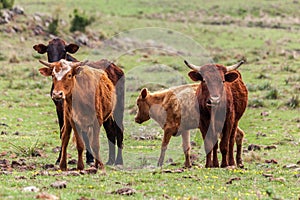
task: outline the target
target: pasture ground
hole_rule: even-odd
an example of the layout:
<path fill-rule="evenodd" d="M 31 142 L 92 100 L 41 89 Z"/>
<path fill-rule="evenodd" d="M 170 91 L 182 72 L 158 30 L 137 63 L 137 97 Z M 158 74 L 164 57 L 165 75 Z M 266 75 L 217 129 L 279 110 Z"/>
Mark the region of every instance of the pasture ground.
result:
<path fill-rule="evenodd" d="M 25 15 L 19 15 L 9 23 L 0 25 L 0 151 L 0 199 L 32 199 L 42 193 L 52 194 L 62 199 L 117 199 L 121 198 L 150 199 L 300 199 L 300 193 L 300 48 L 299 1 L 257 1 L 245 2 L 230 0 L 225 2 L 189 1 L 92 1 L 67 0 L 55 1 L 16 0 L 15 4 L 24 8 Z M 46 43 L 51 39 L 47 33 L 47 20 L 59 16 L 58 36 L 72 43 L 82 34 L 68 32 L 74 8 L 88 16 L 93 16 L 96 20 L 85 30 L 89 45 L 82 45 L 76 55 L 78 59 L 96 60 L 104 57 L 113 60 L 126 71 L 126 97 L 124 155 L 124 168 L 106 166 L 106 175 L 90 171 L 78 172 L 74 170 L 66 173 L 59 171 L 57 166 L 53 166 L 57 156 L 56 147 L 60 145 L 58 127 L 54 105 L 49 96 L 51 79 L 43 77 L 38 73 L 39 64 L 38 59 L 46 59 L 45 55 L 36 54 L 32 48 L 35 43 Z M 249 90 L 249 106 L 239 125 L 246 133 L 243 148 L 244 169 L 206 169 L 202 167 L 205 161 L 199 131 L 193 130 L 191 136 L 194 165 L 191 169 L 183 169 L 184 156 L 181 147 L 181 137 L 172 137 L 163 168 L 155 168 L 160 150 L 162 131 L 152 120 L 141 125 L 134 123 L 135 102 L 139 89 L 146 85 L 153 91 L 165 87 L 191 82 L 187 77 L 188 69 L 183 63 L 183 59 L 199 60 L 203 57 L 227 65 L 233 64 L 245 55 L 248 62 L 239 69 Z M 104 130 L 101 130 L 101 153 L 103 160 L 107 161 L 107 142 Z M 68 151 L 70 160 L 77 158 L 76 147 L 70 143 Z M 119 196 L 117 190 L 124 188 L 135 190 L 135 194 Z M 65 181 L 66 188 L 58 189 L 50 185 L 57 181 Z M 36 186 L 39 192 L 27 192 L 23 191 L 26 186 Z M 195 49 L 195 44 L 200 44 L 198 53 Z M 44 31 L 38 33 L 39 25 Z M 70 169 L 77 165 L 69 164 Z"/>

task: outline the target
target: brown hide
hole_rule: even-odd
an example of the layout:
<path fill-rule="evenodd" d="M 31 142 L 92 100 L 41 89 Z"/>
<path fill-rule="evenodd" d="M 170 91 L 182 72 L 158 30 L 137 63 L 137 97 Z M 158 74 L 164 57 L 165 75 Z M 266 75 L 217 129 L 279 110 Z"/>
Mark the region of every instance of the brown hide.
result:
<path fill-rule="evenodd" d="M 48 76 L 53 75 L 53 83 L 54 87 L 53 92 L 62 93 L 61 97 L 64 101 L 64 125 L 62 131 L 62 152 L 60 164 L 60 168 L 63 170 L 67 170 L 66 159 L 66 151 L 72 128 L 73 129 L 77 144 L 78 156 L 78 160 L 77 169 L 83 169 L 82 153 L 84 146 L 83 141 L 86 137 L 89 141 L 90 147 L 87 148 L 91 150 L 96 160 L 96 167 L 104 168 L 103 164 L 100 158 L 99 149 L 99 131 L 88 131 L 97 125 L 97 129 L 99 129 L 105 120 L 111 116 L 115 105 L 116 100 L 114 86 L 103 70 L 99 70 L 84 66 L 70 67 L 73 63 L 65 61 L 61 61 L 59 62 L 51 63 L 50 68 L 41 68 L 40 70 L 41 74 Z M 61 69 L 65 69 L 65 71 L 61 71 Z M 57 98 L 60 96 L 54 96 Z"/>
<path fill-rule="evenodd" d="M 125 82 L 124 71 L 113 63 L 103 58 L 102 60 L 94 62 L 88 62 L 87 65 L 93 68 L 100 69 L 104 70 L 107 74 L 110 80 L 112 81 L 116 88 L 117 100 L 114 112 L 114 116 L 110 118 L 104 122 L 104 126 L 107 136 L 109 143 L 109 153 L 108 160 L 107 164 L 113 165 L 111 164 L 122 165 L 123 163 L 122 153 L 123 143 L 123 129 L 124 102 Z M 43 54 L 47 52 L 48 62 L 56 62 L 62 59 L 65 59 L 69 61 L 79 61 L 68 53 L 76 53 L 80 46 L 72 43 L 68 44 L 63 40 L 59 38 L 56 38 L 49 41 L 48 45 L 40 44 L 34 45 L 33 47 L 38 53 Z M 56 106 L 57 115 L 60 128 L 62 128 L 63 124 L 63 105 L 61 101 L 53 100 Z M 93 162 L 93 157 L 87 152 L 87 163 Z M 115 145 L 117 142 L 118 150 L 117 158 L 115 158 Z M 53 93 L 53 87 L 52 85 L 51 94 Z M 58 163 L 60 159 L 60 154 L 57 161 Z"/>
<path fill-rule="evenodd" d="M 190 156 L 190 139 L 189 130 L 192 129 L 198 128 L 199 124 L 199 116 L 195 117 L 199 114 L 197 107 L 198 107 L 195 94 L 199 84 L 187 84 L 189 85 L 184 85 L 173 87 L 169 89 L 152 93 L 148 92 L 147 89 L 143 89 L 141 93 L 137 99 L 138 111 L 134 120 L 138 123 L 142 123 L 150 119 L 150 116 L 163 128 L 164 132 L 161 148 L 161 153 L 158 162 L 158 166 L 162 166 L 164 159 L 166 150 L 171 137 L 181 135 L 182 137 L 183 149 L 185 156 L 185 167 L 191 167 Z"/>
<path fill-rule="evenodd" d="M 219 167 L 216 154 L 218 146 L 217 139 L 218 129 L 222 128 L 221 133 L 220 149 L 222 154 L 222 162 L 221 167 L 225 167 L 230 165 L 234 165 L 233 152 L 233 143 L 237 129 L 238 121 L 240 119 L 246 108 L 247 102 L 247 90 L 241 79 L 240 73 L 235 70 L 227 73 L 227 69 L 222 65 L 212 65 L 208 64 L 201 67 L 198 71 L 196 70 L 189 73 L 190 78 L 195 81 L 199 80 L 202 81 L 199 86 L 196 93 L 198 99 L 200 112 L 200 129 L 205 140 L 205 148 L 207 153 L 206 162 L 206 167 Z M 218 117 L 225 111 L 227 112 L 223 120 L 218 119 Z M 211 160 L 211 153 L 212 149 L 214 150 L 213 159 L 213 164 Z M 238 134 L 243 135 L 243 133 L 240 129 Z M 239 145 L 241 142 L 239 140 L 238 148 L 242 148 Z M 238 155 L 237 158 L 242 159 Z M 240 155 L 240 150 L 237 151 Z M 241 160 L 236 162 L 241 162 Z M 229 160 L 228 162 L 227 156 Z"/>

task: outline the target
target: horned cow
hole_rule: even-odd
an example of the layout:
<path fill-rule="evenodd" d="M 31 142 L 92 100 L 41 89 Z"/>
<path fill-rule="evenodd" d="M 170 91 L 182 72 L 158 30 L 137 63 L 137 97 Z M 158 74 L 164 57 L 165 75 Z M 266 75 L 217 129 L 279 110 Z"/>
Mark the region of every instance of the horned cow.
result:
<path fill-rule="evenodd" d="M 70 138 L 71 130 L 73 129 L 77 145 L 78 157 L 77 168 L 80 170 L 84 168 L 82 156 L 85 144 L 87 145 L 87 149 L 92 153 L 96 160 L 95 165 L 97 168 L 104 169 L 104 166 L 100 158 L 99 147 L 99 134 L 100 128 L 104 121 L 111 117 L 114 109 L 116 98 L 114 85 L 103 70 L 94 69 L 87 66 L 82 66 L 83 62 L 69 62 L 65 60 L 59 60 L 61 61 L 51 63 L 39 61 L 47 67 L 39 68 L 40 73 L 45 76 L 52 76 L 53 84 L 52 99 L 59 101 L 63 101 L 64 105 L 64 124 L 62 130 L 61 145 L 62 147 L 60 165 L 61 170 L 67 170 L 66 156 L 68 143 Z"/>
<path fill-rule="evenodd" d="M 158 166 L 162 166 L 164 161 L 165 153 L 171 137 L 181 135 L 182 137 L 183 150 L 185 157 L 185 167 L 191 167 L 190 154 L 191 147 L 190 142 L 190 135 L 189 130 L 192 129 L 199 128 L 199 106 L 197 102 L 196 93 L 199 84 L 189 84 L 185 85 L 177 86 L 166 90 L 150 93 L 146 88 L 142 89 L 137 101 L 138 111 L 135 117 L 135 121 L 140 124 L 152 118 L 159 124 L 164 131 L 160 156 L 158 162 Z M 241 150 L 244 133 L 240 128 L 238 128 L 236 141 L 237 147 L 237 157 L 241 158 Z"/>
<path fill-rule="evenodd" d="M 85 64 L 91 67 L 104 70 L 107 74 L 109 79 L 112 81 L 116 88 L 117 101 L 113 116 L 107 119 L 103 124 L 107 135 L 109 147 L 109 154 L 107 164 L 110 165 L 114 164 L 118 165 L 122 165 L 123 163 L 122 148 L 123 150 L 123 132 L 124 98 L 124 87 L 125 81 L 124 74 L 123 70 L 118 67 L 113 63 L 103 58 L 102 60 L 94 62 L 89 62 Z M 56 38 L 49 41 L 48 45 L 40 44 L 34 45 L 33 47 L 38 53 L 43 54 L 47 52 L 48 62 L 55 62 L 60 60 L 65 59 L 69 61 L 77 62 L 78 60 L 69 54 L 76 53 L 79 48 L 79 46 L 73 43 L 67 44 L 62 39 Z M 54 100 L 53 100 L 55 104 L 60 128 L 62 130 L 64 122 L 63 109 L 63 105 L 62 101 Z M 87 163 L 93 162 L 93 157 L 87 149 L 86 154 Z M 115 147 L 117 142 L 118 150 L 117 156 L 116 158 Z M 59 163 L 61 155 L 61 151 L 56 162 Z M 53 84 L 50 93 L 52 96 L 53 88 Z M 59 136 L 61 137 L 61 131 Z"/>
<path fill-rule="evenodd" d="M 246 109 L 247 101 L 247 90 L 243 83 L 240 73 L 236 70 L 244 61 L 232 66 L 226 68 L 225 66 L 218 64 L 209 64 L 202 66 L 196 66 L 185 61 L 186 65 L 193 70 L 188 74 L 191 79 L 195 81 L 201 81 L 197 90 L 196 94 L 198 101 L 200 113 L 200 129 L 205 142 L 204 142 L 206 153 L 206 167 L 219 167 L 217 155 L 219 132 L 221 137 L 220 146 L 222 157 L 221 167 L 233 166 L 235 163 L 233 156 L 233 149 L 236 131 L 238 126 L 238 122 Z M 240 156 L 237 155 L 237 163 L 241 162 Z M 213 163 L 211 159 L 212 149 L 213 151 Z M 238 154 L 241 154 L 240 150 L 238 150 Z"/>

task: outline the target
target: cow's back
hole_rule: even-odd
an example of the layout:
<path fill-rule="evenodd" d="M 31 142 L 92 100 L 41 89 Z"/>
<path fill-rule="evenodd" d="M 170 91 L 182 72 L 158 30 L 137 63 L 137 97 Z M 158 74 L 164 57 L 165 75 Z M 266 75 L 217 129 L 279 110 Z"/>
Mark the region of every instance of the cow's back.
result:
<path fill-rule="evenodd" d="M 199 85 L 200 84 L 187 84 L 189 85 L 185 85 L 176 87 L 170 89 L 174 94 L 180 106 L 181 120 L 180 124 L 179 131 L 184 130 L 186 130 L 198 128 L 199 124 L 199 107 L 196 96 L 196 91 Z"/>
<path fill-rule="evenodd" d="M 108 78 L 105 72 L 102 70 L 91 68 L 87 66 L 83 66 L 81 72 L 76 76 L 76 80 L 73 91 L 72 96 L 72 117 L 75 123 L 82 127 L 86 127 L 91 126 L 98 116 L 106 119 L 111 113 L 115 103 L 115 94 L 114 87 L 112 83 Z"/>

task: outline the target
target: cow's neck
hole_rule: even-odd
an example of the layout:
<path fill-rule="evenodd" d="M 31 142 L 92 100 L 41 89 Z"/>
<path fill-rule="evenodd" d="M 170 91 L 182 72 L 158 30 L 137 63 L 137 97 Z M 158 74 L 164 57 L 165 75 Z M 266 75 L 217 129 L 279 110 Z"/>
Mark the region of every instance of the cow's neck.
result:
<path fill-rule="evenodd" d="M 66 54 L 66 59 L 67 61 L 78 62 L 78 60 L 69 54 Z"/>
<path fill-rule="evenodd" d="M 150 107 L 150 113 L 149 113 L 151 117 L 152 118 L 157 122 L 158 122 L 161 127 L 163 127 L 166 121 L 166 111 L 164 107 L 163 103 L 166 97 L 166 95 L 164 94 L 154 94 L 147 100 L 148 104 Z"/>

